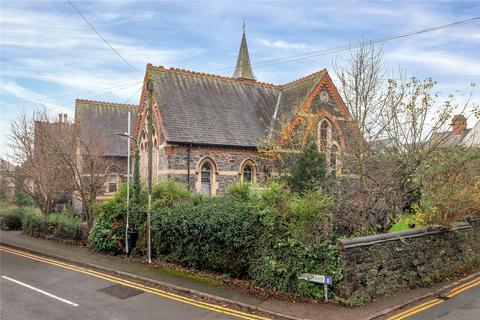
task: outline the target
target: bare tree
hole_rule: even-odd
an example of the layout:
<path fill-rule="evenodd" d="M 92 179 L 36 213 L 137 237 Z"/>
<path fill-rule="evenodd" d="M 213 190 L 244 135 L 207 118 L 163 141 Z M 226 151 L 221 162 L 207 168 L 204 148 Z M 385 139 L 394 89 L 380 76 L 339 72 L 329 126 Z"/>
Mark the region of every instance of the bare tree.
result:
<path fill-rule="evenodd" d="M 52 209 L 52 204 L 55 198 L 59 195 L 70 189 L 70 185 L 67 173 L 63 168 L 57 166 L 50 153 L 49 154 L 50 144 L 49 138 L 51 135 L 49 132 L 51 123 L 45 109 L 34 112 L 31 116 L 24 112 L 20 116 L 17 120 L 12 121 L 9 139 L 9 145 L 13 152 L 11 156 L 14 162 L 21 164 L 20 168 L 15 172 L 14 177 L 18 186 L 26 193 L 32 196 L 44 214 L 49 214 Z"/>
<path fill-rule="evenodd" d="M 389 123 L 388 121 L 380 121 L 381 118 L 385 120 L 384 112 L 387 107 L 391 107 L 398 103 L 401 97 L 397 96 L 391 96 L 391 87 L 393 83 L 387 80 L 388 71 L 386 66 L 383 61 L 383 49 L 375 47 L 373 43 L 361 42 L 359 47 L 356 51 L 351 50 L 345 65 L 340 65 L 338 58 L 334 62 L 334 69 L 339 82 L 338 87 L 347 108 L 352 118 L 347 119 L 352 130 L 352 138 L 350 142 L 358 166 L 355 173 L 359 176 L 361 190 L 366 187 L 365 176 L 366 156 L 370 149 L 370 142 L 377 140 L 381 137 Z"/>
<path fill-rule="evenodd" d="M 50 213 L 53 200 L 60 193 L 68 192 L 80 199 L 88 228 L 93 224 L 93 205 L 103 188 L 105 180 L 105 171 L 109 164 L 108 158 L 104 157 L 104 149 L 100 138 L 88 132 L 81 132 L 76 124 L 67 123 L 66 119 L 56 122 L 51 120 L 45 109 L 38 111 L 34 112 L 32 117 L 23 112 L 18 120 L 13 121 L 10 138 L 10 144 L 15 162 L 21 163 L 21 168 L 15 178 L 22 184 L 22 189 L 32 196 L 45 214 Z"/>
<path fill-rule="evenodd" d="M 89 230 L 92 225 L 94 216 L 93 206 L 103 189 L 105 181 L 105 171 L 111 161 L 104 156 L 104 147 L 100 138 L 88 132 L 81 132 L 77 124 L 70 127 L 62 127 L 59 133 L 60 138 L 56 137 L 50 137 L 50 152 L 54 157 L 57 165 L 66 169 L 68 173 L 74 191 L 73 196 L 78 197 L 82 204 L 83 213 Z"/>

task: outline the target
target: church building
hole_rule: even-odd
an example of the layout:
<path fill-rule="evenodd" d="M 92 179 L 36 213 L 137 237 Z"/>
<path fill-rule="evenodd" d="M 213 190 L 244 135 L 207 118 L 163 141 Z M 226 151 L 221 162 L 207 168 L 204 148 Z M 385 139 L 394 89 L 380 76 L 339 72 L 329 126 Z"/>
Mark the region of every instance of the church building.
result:
<path fill-rule="evenodd" d="M 246 182 L 254 184 L 264 182 L 269 176 L 278 174 L 280 169 L 275 161 L 264 156 L 262 149 L 274 147 L 281 152 L 297 155 L 308 141 L 315 141 L 321 151 L 325 153 L 327 165 L 331 174 L 343 175 L 345 161 L 351 148 L 348 141 L 352 133 L 351 118 L 326 69 L 321 70 L 291 82 L 279 85 L 261 82 L 256 79 L 250 61 L 245 33 L 243 32 L 236 68 L 231 77 L 160 66 L 147 65 L 135 128 L 135 135 L 140 147 L 141 165 L 141 177 L 147 178 L 147 137 L 148 133 L 147 116 L 148 104 L 151 96 L 153 119 L 152 139 L 153 149 L 153 180 L 175 180 L 185 184 L 192 191 L 209 195 L 223 194 L 227 187 L 234 182 Z"/>

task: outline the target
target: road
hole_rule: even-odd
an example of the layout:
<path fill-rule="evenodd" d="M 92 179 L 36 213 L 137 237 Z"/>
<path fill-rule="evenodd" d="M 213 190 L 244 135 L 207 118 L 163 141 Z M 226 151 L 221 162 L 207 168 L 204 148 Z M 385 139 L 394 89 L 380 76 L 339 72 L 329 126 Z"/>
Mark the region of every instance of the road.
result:
<path fill-rule="evenodd" d="M 72 320 L 103 319 L 169 319 L 241 319 L 266 320 L 266 318 L 220 306 L 213 303 L 206 303 L 190 297 L 185 297 L 139 283 L 116 277 L 93 270 L 80 267 L 54 260 L 1 247 L 0 252 L 1 277 L 0 282 L 0 319 L 5 320 L 44 320 L 67 319 Z"/>
<path fill-rule="evenodd" d="M 476 278 L 467 282 L 452 289 L 443 296 L 438 298 L 430 298 L 416 305 L 400 311 L 396 311 L 394 315 L 389 317 L 388 320 L 430 320 L 434 319 L 449 320 L 476 320 L 480 319 L 480 278 Z"/>

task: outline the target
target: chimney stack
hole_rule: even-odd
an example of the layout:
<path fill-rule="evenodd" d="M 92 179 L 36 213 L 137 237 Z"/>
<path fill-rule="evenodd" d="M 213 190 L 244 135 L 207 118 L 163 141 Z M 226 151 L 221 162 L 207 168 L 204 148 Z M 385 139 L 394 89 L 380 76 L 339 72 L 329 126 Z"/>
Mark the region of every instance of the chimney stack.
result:
<path fill-rule="evenodd" d="M 66 113 L 63 114 L 64 118 L 64 123 L 67 123 L 68 119 L 68 117 Z"/>
<path fill-rule="evenodd" d="M 58 114 L 58 122 L 61 123 L 63 122 L 63 114 L 59 113 L 61 114 Z"/>
<path fill-rule="evenodd" d="M 452 120 L 452 130 L 455 135 L 458 135 L 462 133 L 467 127 L 467 119 L 462 115 L 455 115 Z"/>

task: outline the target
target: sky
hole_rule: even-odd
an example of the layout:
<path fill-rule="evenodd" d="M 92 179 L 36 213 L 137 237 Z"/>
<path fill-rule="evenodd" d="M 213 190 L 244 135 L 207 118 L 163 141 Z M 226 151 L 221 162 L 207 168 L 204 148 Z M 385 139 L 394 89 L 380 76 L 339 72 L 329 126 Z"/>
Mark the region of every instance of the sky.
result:
<path fill-rule="evenodd" d="M 10 154 L 7 141 L 11 121 L 19 116 L 22 111 L 30 113 L 43 106 L 53 115 L 64 111 L 73 119 L 75 98 L 138 104 L 146 63 L 230 76 L 234 69 L 242 34 L 242 24 L 245 19 L 248 45 L 254 72 L 258 80 L 278 84 L 288 82 L 324 68 L 334 77 L 333 64 L 336 59 L 341 65 L 348 56 L 349 50 L 292 62 L 261 65 L 262 61 L 322 50 L 416 30 L 480 16 L 480 1 L 193 1 L 90 1 L 70 0 L 111 45 L 128 63 L 124 62 L 90 27 L 66 0 L 42 1 L 0 1 L 0 157 Z M 439 30 L 383 43 L 384 60 L 390 70 L 421 78 L 432 77 L 439 82 L 437 90 L 444 94 L 455 93 L 461 103 L 471 94 L 471 82 L 477 83 L 472 100 L 480 103 L 480 21 L 477 22 Z M 473 126 L 477 119 L 469 117 L 469 126 Z"/>

